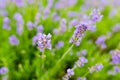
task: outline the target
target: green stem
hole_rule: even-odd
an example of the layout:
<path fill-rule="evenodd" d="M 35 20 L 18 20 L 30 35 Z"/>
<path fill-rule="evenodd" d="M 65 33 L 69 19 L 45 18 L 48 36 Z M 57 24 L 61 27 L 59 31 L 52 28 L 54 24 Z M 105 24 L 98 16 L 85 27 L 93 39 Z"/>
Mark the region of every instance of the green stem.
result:
<path fill-rule="evenodd" d="M 89 72 L 87 72 L 82 76 L 85 77 L 91 72 L 87 71 Z"/>
<path fill-rule="evenodd" d="M 73 43 L 71 46 L 63 55 L 57 62 L 53 68 L 46 72 L 43 76 L 42 78 L 41 76 L 41 80 L 44 80 L 45 77 L 47 76 L 47 77 L 51 75 L 53 74 L 51 72 L 58 67 L 57 66 L 61 67 L 59 66 L 61 65 L 59 65 L 62 61 L 64 58 L 73 47 L 74 45 Z M 51 74 L 49 74 L 50 71 Z"/>
<path fill-rule="evenodd" d="M 41 56 L 41 74 L 44 69 L 44 63 L 45 53 L 44 55 L 45 50 L 46 49 L 44 49 Z"/>
<path fill-rule="evenodd" d="M 63 55 L 58 61 L 56 64 L 57 65 L 62 61 L 69 51 L 73 48 L 74 44 L 71 45 L 71 46 Z"/>

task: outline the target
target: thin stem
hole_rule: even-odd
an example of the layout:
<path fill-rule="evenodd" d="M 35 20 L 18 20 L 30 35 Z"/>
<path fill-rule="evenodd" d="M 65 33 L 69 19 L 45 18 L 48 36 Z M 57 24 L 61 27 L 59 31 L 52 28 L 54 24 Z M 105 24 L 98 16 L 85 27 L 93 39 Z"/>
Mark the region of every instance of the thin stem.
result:
<path fill-rule="evenodd" d="M 46 49 L 44 49 L 41 56 L 41 74 L 44 69 L 44 63 L 45 53 L 44 55 L 45 50 Z"/>
<path fill-rule="evenodd" d="M 43 79 L 44 80 L 44 79 L 47 75 L 50 76 L 49 72 L 54 71 L 52 70 L 56 69 L 57 65 L 58 66 L 60 67 L 61 66 L 57 64 L 61 64 L 60 63 L 68 53 L 73 47 L 74 45 L 73 43 L 71 46 L 63 55 L 57 62 L 55 66 L 44 74 L 43 77 L 40 78 Z M 51 75 L 52 75 L 52 74 L 51 73 Z"/>
<path fill-rule="evenodd" d="M 71 46 L 63 55 L 58 61 L 56 64 L 56 65 L 60 63 L 64 58 L 71 49 L 73 48 L 74 44 L 71 45 Z"/>
<path fill-rule="evenodd" d="M 87 71 L 89 72 L 87 72 L 82 76 L 85 77 L 91 72 Z"/>

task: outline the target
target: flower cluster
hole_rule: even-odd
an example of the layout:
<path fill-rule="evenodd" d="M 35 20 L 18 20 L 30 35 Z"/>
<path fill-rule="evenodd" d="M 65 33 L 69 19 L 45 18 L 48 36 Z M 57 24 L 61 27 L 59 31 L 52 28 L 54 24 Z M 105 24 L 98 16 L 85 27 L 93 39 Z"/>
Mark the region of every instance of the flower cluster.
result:
<path fill-rule="evenodd" d="M 45 50 L 46 48 L 51 50 L 52 49 L 51 40 L 51 34 L 46 35 L 41 33 L 39 33 L 33 38 L 33 42 L 34 46 L 37 41 L 38 46 L 39 47 L 41 52 L 43 52 L 44 48 Z"/>
<path fill-rule="evenodd" d="M 101 64 L 96 64 L 96 65 L 89 68 L 89 72 L 91 73 L 100 71 L 103 67 L 103 65 Z"/>
<path fill-rule="evenodd" d="M 63 80 L 69 80 L 70 77 L 74 75 L 74 73 L 73 69 L 67 69 L 67 73 L 63 78 Z"/>
<path fill-rule="evenodd" d="M 84 57 L 80 57 L 76 63 L 75 63 L 74 67 L 83 67 L 86 62 L 87 64 L 88 60 Z"/>
<path fill-rule="evenodd" d="M 80 22 L 80 24 L 76 26 L 76 30 L 75 30 L 73 35 L 71 39 L 70 38 L 70 43 L 73 43 L 77 45 L 75 46 L 79 46 L 82 38 L 84 34 L 83 34 L 87 29 L 89 26 L 87 23 L 82 22 L 81 24 Z"/>
<path fill-rule="evenodd" d="M 118 50 L 113 51 L 111 52 L 112 58 L 112 59 L 111 63 L 114 64 L 120 64 L 120 51 Z"/>

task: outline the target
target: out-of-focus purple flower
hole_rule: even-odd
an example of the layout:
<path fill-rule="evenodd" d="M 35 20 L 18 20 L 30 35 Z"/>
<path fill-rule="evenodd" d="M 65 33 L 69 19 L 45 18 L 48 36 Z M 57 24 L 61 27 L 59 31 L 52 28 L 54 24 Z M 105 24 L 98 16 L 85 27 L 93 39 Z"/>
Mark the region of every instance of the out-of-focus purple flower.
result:
<path fill-rule="evenodd" d="M 76 26 L 76 30 L 75 30 L 73 35 L 71 39 L 70 38 L 70 43 L 73 43 L 77 45 L 75 46 L 79 46 L 82 38 L 84 34 L 83 34 L 87 29 L 89 26 L 87 23 L 83 22 L 82 22 Z"/>
<path fill-rule="evenodd" d="M 48 7 L 46 7 L 44 11 L 44 14 L 43 19 L 46 19 L 48 16 L 50 12 L 50 8 Z"/>
<path fill-rule="evenodd" d="M 57 48 L 59 49 L 64 46 L 64 42 L 63 41 L 59 41 L 56 45 Z"/>
<path fill-rule="evenodd" d="M 56 21 L 60 20 L 60 16 L 56 13 L 54 13 L 53 16 L 53 20 Z"/>
<path fill-rule="evenodd" d="M 76 17 L 80 14 L 77 12 L 75 12 L 71 11 L 73 12 L 68 12 L 68 17 Z"/>
<path fill-rule="evenodd" d="M 91 73 L 100 71 L 103 67 L 103 65 L 101 64 L 96 64 L 96 65 L 89 68 L 89 72 Z"/>
<path fill-rule="evenodd" d="M 27 24 L 28 29 L 31 30 L 33 29 L 34 25 L 30 20 Z"/>
<path fill-rule="evenodd" d="M 38 33 L 43 33 L 44 28 L 43 27 L 41 24 L 40 26 L 39 26 L 36 28 Z"/>
<path fill-rule="evenodd" d="M 18 7 L 23 7 L 24 5 L 24 0 L 13 0 L 13 1 L 16 5 Z"/>
<path fill-rule="evenodd" d="M 112 58 L 112 59 L 111 63 L 114 64 L 120 64 L 120 51 L 118 50 L 113 51 L 111 52 Z"/>
<path fill-rule="evenodd" d="M 23 33 L 24 25 L 24 21 L 21 14 L 19 13 L 15 13 L 14 18 L 17 22 L 16 24 L 17 28 L 16 30 L 19 35 L 21 35 Z"/>
<path fill-rule="evenodd" d="M 120 24 L 116 24 L 112 29 L 113 32 L 117 32 L 120 31 Z"/>
<path fill-rule="evenodd" d="M 2 80 L 8 80 L 8 75 L 3 77 L 2 76 Z"/>
<path fill-rule="evenodd" d="M 9 41 L 11 45 L 19 45 L 19 40 L 15 37 L 17 36 L 13 35 L 9 37 Z"/>
<path fill-rule="evenodd" d="M 3 77 L 2 76 L 2 80 L 8 80 L 8 75 Z"/>
<path fill-rule="evenodd" d="M 34 0 L 27 0 L 27 1 L 29 4 L 33 4 L 34 2 Z"/>
<path fill-rule="evenodd" d="M 75 26 L 79 24 L 79 21 L 75 19 L 74 19 L 70 21 L 69 24 L 69 28 L 73 28 L 71 27 Z"/>
<path fill-rule="evenodd" d="M 6 7 L 7 1 L 8 0 L 0 0 L 0 9 L 2 9 Z"/>
<path fill-rule="evenodd" d="M 11 30 L 9 29 L 11 29 L 10 24 L 10 19 L 7 17 L 5 17 L 3 21 L 3 29 Z"/>
<path fill-rule="evenodd" d="M 52 49 L 51 40 L 51 34 L 50 33 L 47 35 L 40 33 L 38 35 L 38 42 L 37 40 L 38 48 L 39 46 L 41 53 L 45 48 L 46 50 L 46 48 L 51 50 Z"/>
<path fill-rule="evenodd" d="M 74 73 L 73 69 L 69 69 L 71 68 L 67 69 L 67 73 L 63 78 L 63 80 L 69 80 L 70 77 L 74 75 Z"/>
<path fill-rule="evenodd" d="M 39 13 L 41 12 L 37 12 L 35 18 L 35 26 L 37 26 L 40 21 L 41 14 Z"/>
<path fill-rule="evenodd" d="M 106 41 L 106 36 L 103 35 L 99 37 L 98 38 L 95 42 L 98 46 L 101 46 L 101 49 L 105 49 L 106 48 L 105 39 Z"/>
<path fill-rule="evenodd" d="M 86 80 L 88 79 L 84 78 L 78 77 L 77 80 Z"/>
<path fill-rule="evenodd" d="M 57 30 L 57 28 L 53 30 L 53 33 L 58 34 L 64 33 L 66 30 L 67 29 L 66 24 L 67 23 L 66 19 L 63 18 L 60 22 L 60 26 Z"/>
<path fill-rule="evenodd" d="M 4 16 L 4 17 L 8 16 L 8 12 L 5 10 L 1 10 L 0 12 L 0 16 Z"/>
<path fill-rule="evenodd" d="M 93 9 L 93 10 L 90 15 L 91 17 L 91 21 L 94 23 L 101 21 L 101 20 L 103 16 L 104 15 L 101 15 L 99 10 L 97 9 Z"/>
<path fill-rule="evenodd" d="M 53 5 L 54 0 L 48 0 L 48 2 L 47 7 L 51 8 Z"/>
<path fill-rule="evenodd" d="M 66 30 L 66 23 L 67 23 L 66 19 L 63 18 L 60 23 L 61 31 L 61 32 L 65 32 Z"/>
<path fill-rule="evenodd" d="M 6 74 L 8 71 L 9 70 L 5 67 L 1 67 L 0 70 L 0 74 Z"/>
<path fill-rule="evenodd" d="M 77 56 L 85 56 L 87 54 L 87 50 L 85 49 L 79 52 L 77 52 Z"/>
<path fill-rule="evenodd" d="M 112 9 L 109 14 L 109 17 L 112 17 L 116 15 L 118 11 L 117 9 Z"/>
<path fill-rule="evenodd" d="M 115 73 L 119 73 L 120 71 L 120 67 L 116 66 L 114 66 L 114 71 Z"/>
<path fill-rule="evenodd" d="M 56 9 L 60 9 L 67 8 L 76 4 L 77 2 L 77 0 L 59 0 L 55 5 L 55 6 Z"/>
<path fill-rule="evenodd" d="M 74 66 L 79 67 L 83 67 L 86 62 L 87 64 L 88 60 L 84 57 L 80 57 L 78 61 L 76 62 Z"/>

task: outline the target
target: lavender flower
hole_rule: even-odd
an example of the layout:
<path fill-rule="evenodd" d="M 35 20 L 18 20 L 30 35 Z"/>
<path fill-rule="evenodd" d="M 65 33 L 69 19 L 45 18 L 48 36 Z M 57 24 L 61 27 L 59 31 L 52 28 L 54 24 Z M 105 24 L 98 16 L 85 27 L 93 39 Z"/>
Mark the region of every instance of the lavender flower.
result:
<path fill-rule="evenodd" d="M 84 78 L 78 77 L 77 80 L 86 80 L 88 79 Z"/>
<path fill-rule="evenodd" d="M 56 13 L 54 13 L 53 16 L 53 20 L 56 21 L 60 20 L 60 16 Z"/>
<path fill-rule="evenodd" d="M 116 66 L 114 66 L 114 71 L 115 73 L 119 73 L 120 71 L 120 67 Z"/>
<path fill-rule="evenodd" d="M 17 28 L 16 30 L 19 35 L 21 35 L 23 33 L 24 21 L 21 14 L 19 13 L 15 13 L 14 18 L 17 22 L 16 24 Z"/>
<path fill-rule="evenodd" d="M 70 77 L 74 75 L 74 73 L 73 69 L 69 69 L 71 68 L 67 69 L 67 73 L 63 78 L 63 80 L 69 80 Z"/>
<path fill-rule="evenodd" d="M 3 29 L 11 30 L 9 29 L 11 29 L 10 24 L 10 19 L 7 17 L 5 17 L 3 21 Z"/>
<path fill-rule="evenodd" d="M 89 68 L 89 72 L 91 73 L 100 71 L 103 67 L 103 65 L 101 64 L 96 64 L 96 65 Z"/>
<path fill-rule="evenodd" d="M 59 49 L 64 46 L 64 42 L 63 41 L 59 41 L 56 45 L 57 48 Z"/>
<path fill-rule="evenodd" d="M 94 9 L 90 15 L 91 17 L 91 21 L 94 23 L 101 21 L 101 20 L 103 16 L 104 15 L 101 15 L 99 10 L 98 9 Z"/>
<path fill-rule="evenodd" d="M 98 46 L 101 46 L 101 49 L 105 49 L 106 48 L 105 39 L 106 41 L 106 36 L 103 35 L 99 37 L 98 38 L 95 42 Z"/>
<path fill-rule="evenodd" d="M 75 19 L 74 19 L 70 21 L 69 24 L 69 28 L 73 28 L 71 27 L 75 26 L 79 24 L 79 21 Z"/>
<path fill-rule="evenodd" d="M 116 50 L 111 52 L 112 54 L 112 59 L 111 63 L 114 64 L 120 64 L 120 51 L 119 50 Z"/>
<path fill-rule="evenodd" d="M 6 74 L 8 71 L 9 70 L 5 67 L 1 67 L 3 68 L 0 68 L 0 74 Z"/>
<path fill-rule="evenodd" d="M 83 34 L 87 29 L 89 26 L 87 23 L 82 23 L 84 22 L 80 23 L 80 24 L 76 26 L 76 31 L 75 29 L 74 34 L 70 40 L 70 43 L 73 43 L 77 45 L 75 46 L 79 46 L 82 38 L 84 34 Z"/>
<path fill-rule="evenodd" d="M 74 67 L 83 67 L 86 62 L 87 64 L 88 60 L 84 57 L 80 57 L 78 61 L 75 63 Z"/>
<path fill-rule="evenodd" d="M 119 23 L 115 25 L 112 29 L 113 32 L 117 32 L 120 31 L 120 24 Z"/>
<path fill-rule="evenodd" d="M 35 18 L 35 26 L 37 26 L 40 21 L 41 14 L 38 12 L 37 11 Z"/>
<path fill-rule="evenodd" d="M 66 19 L 63 18 L 60 23 L 61 31 L 61 32 L 65 32 L 66 30 L 66 23 L 67 23 Z"/>
<path fill-rule="evenodd" d="M 66 23 L 67 23 L 66 19 L 63 18 L 60 22 L 60 28 L 58 30 L 57 28 L 53 30 L 53 33 L 58 34 L 64 33 L 66 30 Z"/>
<path fill-rule="evenodd" d="M 27 24 L 27 26 L 28 30 L 32 30 L 34 26 L 34 25 L 30 20 Z"/>
<path fill-rule="evenodd" d="M 42 25 L 41 25 L 37 27 L 37 32 L 39 33 L 43 33 L 44 28 L 43 27 Z"/>
<path fill-rule="evenodd" d="M 19 40 L 15 37 L 17 36 L 13 35 L 9 37 L 9 41 L 11 45 L 16 46 L 14 45 L 19 45 Z"/>
<path fill-rule="evenodd" d="M 87 50 L 83 49 L 85 50 L 83 50 L 79 52 L 77 52 L 77 56 L 85 56 L 87 54 Z"/>
<path fill-rule="evenodd" d="M 51 42 L 51 34 L 46 35 L 41 33 L 37 34 L 39 35 L 38 42 L 37 41 L 38 47 L 39 47 L 41 52 L 46 48 L 51 50 L 52 47 Z"/>

